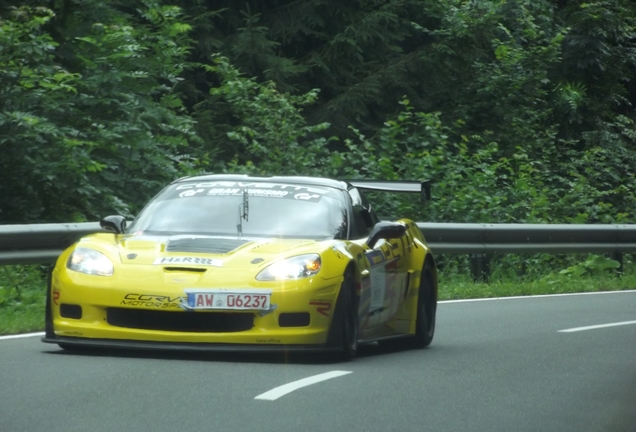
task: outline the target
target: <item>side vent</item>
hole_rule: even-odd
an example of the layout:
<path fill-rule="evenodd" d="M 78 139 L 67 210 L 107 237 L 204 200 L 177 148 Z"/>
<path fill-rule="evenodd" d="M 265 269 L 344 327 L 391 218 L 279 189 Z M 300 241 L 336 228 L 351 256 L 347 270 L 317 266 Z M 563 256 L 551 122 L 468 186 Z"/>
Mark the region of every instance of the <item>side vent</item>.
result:
<path fill-rule="evenodd" d="M 281 313 L 279 317 L 279 327 L 307 327 L 310 323 L 310 314 L 306 312 L 302 312 L 300 313 Z"/>
<path fill-rule="evenodd" d="M 60 315 L 65 318 L 78 319 L 82 319 L 82 310 L 81 306 L 77 305 L 65 304 L 60 304 Z"/>

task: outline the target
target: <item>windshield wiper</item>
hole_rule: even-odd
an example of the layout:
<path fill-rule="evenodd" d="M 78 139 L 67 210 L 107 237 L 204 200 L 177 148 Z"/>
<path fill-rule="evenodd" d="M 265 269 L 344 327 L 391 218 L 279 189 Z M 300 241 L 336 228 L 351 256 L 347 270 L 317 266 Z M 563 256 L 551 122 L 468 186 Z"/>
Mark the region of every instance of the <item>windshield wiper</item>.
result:
<path fill-rule="evenodd" d="M 239 214 L 239 218 L 237 228 L 238 233 L 241 238 L 243 234 L 242 225 L 242 220 L 248 221 L 249 209 L 248 191 L 247 188 L 243 190 L 243 202 L 238 206 Z"/>

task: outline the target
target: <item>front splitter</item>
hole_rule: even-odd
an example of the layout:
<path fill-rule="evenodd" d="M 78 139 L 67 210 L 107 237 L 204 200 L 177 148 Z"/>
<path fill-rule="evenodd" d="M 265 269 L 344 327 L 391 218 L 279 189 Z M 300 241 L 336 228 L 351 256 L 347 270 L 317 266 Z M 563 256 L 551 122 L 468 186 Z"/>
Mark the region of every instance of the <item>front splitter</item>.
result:
<path fill-rule="evenodd" d="M 189 352 L 306 352 L 330 352 L 339 351 L 339 348 L 330 347 L 326 345 L 291 345 L 241 344 L 197 343 L 162 342 L 150 341 L 127 340 L 111 339 L 95 339 L 60 337 L 43 337 L 42 342 L 55 344 L 59 344 L 78 347 L 148 350 L 163 350 Z"/>

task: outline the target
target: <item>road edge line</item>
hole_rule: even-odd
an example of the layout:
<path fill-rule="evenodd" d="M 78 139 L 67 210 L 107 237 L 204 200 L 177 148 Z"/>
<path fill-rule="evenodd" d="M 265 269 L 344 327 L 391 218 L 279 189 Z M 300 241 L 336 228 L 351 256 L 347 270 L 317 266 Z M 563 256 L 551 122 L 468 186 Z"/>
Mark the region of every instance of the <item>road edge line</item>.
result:
<path fill-rule="evenodd" d="M 0 340 L 16 339 L 21 338 L 44 336 L 44 332 L 37 332 L 33 333 L 29 333 L 21 334 L 10 335 L 0 336 Z"/>
<path fill-rule="evenodd" d="M 636 293 L 636 290 L 619 290 L 615 291 L 604 291 L 592 292 L 570 293 L 547 294 L 528 296 L 493 297 L 486 298 L 464 299 L 448 300 L 438 301 L 438 304 L 459 303 L 472 302 L 489 301 L 504 300 L 527 299 L 543 298 L 572 296 L 591 295 L 613 294 L 626 293 Z"/>

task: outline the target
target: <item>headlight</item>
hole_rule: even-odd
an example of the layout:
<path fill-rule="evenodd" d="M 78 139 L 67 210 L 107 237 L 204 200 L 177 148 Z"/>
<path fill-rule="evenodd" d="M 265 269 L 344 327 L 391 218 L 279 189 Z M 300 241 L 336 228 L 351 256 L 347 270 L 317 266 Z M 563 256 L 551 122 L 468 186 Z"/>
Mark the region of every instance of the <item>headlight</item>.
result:
<path fill-rule="evenodd" d="M 257 280 L 262 281 L 285 280 L 309 277 L 315 275 L 320 271 L 321 265 L 321 260 L 319 254 L 309 254 L 303 255 L 295 256 L 273 264 L 267 267 L 256 276 Z"/>
<path fill-rule="evenodd" d="M 67 262 L 67 268 L 79 272 L 92 275 L 111 276 L 113 273 L 113 264 L 105 255 L 92 249 L 78 247 L 71 254 Z"/>

